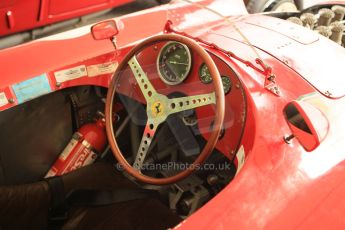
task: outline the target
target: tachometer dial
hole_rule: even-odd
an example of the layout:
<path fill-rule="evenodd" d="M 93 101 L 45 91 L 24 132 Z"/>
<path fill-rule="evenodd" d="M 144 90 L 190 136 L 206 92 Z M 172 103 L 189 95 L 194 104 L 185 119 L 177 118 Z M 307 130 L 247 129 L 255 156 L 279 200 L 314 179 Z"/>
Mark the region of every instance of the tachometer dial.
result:
<path fill-rule="evenodd" d="M 222 76 L 221 78 L 222 78 L 223 87 L 225 95 L 226 94 L 227 94 L 231 91 L 232 83 L 230 78 L 226 76 Z"/>
<path fill-rule="evenodd" d="M 161 50 L 159 56 L 157 60 L 157 67 L 161 80 L 170 85 L 175 85 L 179 84 L 185 80 L 189 73 L 191 69 L 191 53 L 188 47 L 182 43 L 174 42 L 168 42 Z"/>
<path fill-rule="evenodd" d="M 199 76 L 202 83 L 207 84 L 211 83 L 212 82 L 212 78 L 208 68 L 206 64 L 204 62 L 200 67 L 199 72 Z"/>

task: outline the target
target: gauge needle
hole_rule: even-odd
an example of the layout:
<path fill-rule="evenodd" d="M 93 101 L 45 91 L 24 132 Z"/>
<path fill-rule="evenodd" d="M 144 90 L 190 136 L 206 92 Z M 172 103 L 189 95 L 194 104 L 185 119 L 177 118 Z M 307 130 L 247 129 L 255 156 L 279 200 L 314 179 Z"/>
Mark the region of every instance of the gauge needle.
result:
<path fill-rule="evenodd" d="M 174 69 L 173 71 L 173 66 L 172 66 L 167 62 L 165 62 L 168 69 L 176 76 L 175 73 Z"/>
<path fill-rule="evenodd" d="M 170 64 L 175 64 L 182 65 L 186 65 L 186 66 L 189 64 L 183 63 L 182 63 L 174 61 L 169 61 Z"/>

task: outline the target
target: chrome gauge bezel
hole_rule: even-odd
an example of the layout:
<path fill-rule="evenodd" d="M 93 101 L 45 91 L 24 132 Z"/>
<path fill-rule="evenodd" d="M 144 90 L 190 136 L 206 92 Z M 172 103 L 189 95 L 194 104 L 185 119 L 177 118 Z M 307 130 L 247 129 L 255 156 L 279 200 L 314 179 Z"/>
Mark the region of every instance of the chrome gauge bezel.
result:
<path fill-rule="evenodd" d="M 179 42 L 173 41 L 169 41 L 171 42 L 168 42 L 161 48 L 156 61 L 156 67 L 160 78 L 165 84 L 170 85 L 177 85 L 182 83 L 188 76 L 191 71 L 192 63 L 192 57 L 190 49 L 184 44 Z M 160 67 L 160 61 L 162 53 L 166 47 L 171 45 L 172 44 L 177 44 L 182 45 L 182 46 L 185 50 L 187 53 L 187 54 L 189 61 L 187 66 L 187 70 L 183 77 L 179 78 L 179 80 L 175 82 L 172 82 L 168 80 L 164 73 L 161 72 Z"/>

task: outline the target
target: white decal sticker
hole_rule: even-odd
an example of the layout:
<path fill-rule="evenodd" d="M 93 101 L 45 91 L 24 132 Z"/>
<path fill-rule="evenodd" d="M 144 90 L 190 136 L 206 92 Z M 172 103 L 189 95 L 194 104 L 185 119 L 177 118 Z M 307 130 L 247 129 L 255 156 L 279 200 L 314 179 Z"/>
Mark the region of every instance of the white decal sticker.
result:
<path fill-rule="evenodd" d="M 65 161 L 67 158 L 71 153 L 73 149 L 74 149 L 78 142 L 77 140 L 73 138 L 68 144 L 65 148 L 61 154 L 59 158 L 60 160 Z"/>
<path fill-rule="evenodd" d="M 8 100 L 4 92 L 0 93 L 0 107 L 8 104 Z"/>
<path fill-rule="evenodd" d="M 236 156 L 238 164 L 237 169 L 236 176 L 242 168 L 245 162 L 245 155 L 244 148 L 242 145 L 241 147 L 237 153 Z"/>
<path fill-rule="evenodd" d="M 94 65 L 88 66 L 87 68 L 88 76 L 91 77 L 92 77 L 104 74 L 110 74 L 114 73 L 118 65 L 118 63 L 117 62 L 113 63 L 114 62 L 108 62 L 110 63 L 105 63 Z"/>
<path fill-rule="evenodd" d="M 63 82 L 71 80 L 85 76 L 87 76 L 87 73 L 85 65 L 80 65 L 82 66 L 79 66 L 68 69 L 55 72 L 54 74 L 56 81 L 60 83 Z"/>

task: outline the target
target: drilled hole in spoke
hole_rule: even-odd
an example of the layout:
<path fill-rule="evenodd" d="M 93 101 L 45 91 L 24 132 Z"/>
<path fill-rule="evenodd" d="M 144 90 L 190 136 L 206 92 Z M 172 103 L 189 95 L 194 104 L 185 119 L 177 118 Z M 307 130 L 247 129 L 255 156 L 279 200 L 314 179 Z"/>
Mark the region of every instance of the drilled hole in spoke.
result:
<path fill-rule="evenodd" d="M 140 81 L 143 83 L 146 81 L 143 79 Z"/>
<path fill-rule="evenodd" d="M 201 99 L 199 97 L 198 102 L 201 103 Z"/>
<path fill-rule="evenodd" d="M 150 138 L 151 137 L 150 133 L 148 133 L 146 134 L 147 138 Z"/>
<path fill-rule="evenodd" d="M 146 145 L 149 143 L 145 140 L 144 143 Z"/>
<path fill-rule="evenodd" d="M 145 148 L 143 146 L 142 149 L 143 153 L 145 150 Z"/>
<path fill-rule="evenodd" d="M 196 105 L 196 100 L 195 99 L 192 101 L 194 105 L 195 103 Z"/>
<path fill-rule="evenodd" d="M 141 77 L 142 76 L 139 72 L 138 76 Z"/>
<path fill-rule="evenodd" d="M 147 89 L 148 87 L 147 83 L 146 85 L 145 83 L 144 88 Z"/>
<path fill-rule="evenodd" d="M 206 102 L 206 98 L 203 98 L 203 101 Z"/>
<path fill-rule="evenodd" d="M 154 125 L 152 124 L 150 124 L 149 127 L 152 131 L 154 129 Z"/>
<path fill-rule="evenodd" d="M 188 101 L 185 102 L 187 106 L 188 105 L 191 103 Z"/>
<path fill-rule="evenodd" d="M 142 157 L 143 155 L 142 151 L 139 155 Z"/>
<path fill-rule="evenodd" d="M 148 91 L 148 96 L 151 97 L 152 96 L 152 92 L 150 91 Z"/>
<path fill-rule="evenodd" d="M 183 105 L 183 102 L 179 102 L 180 107 L 184 106 Z"/>
<path fill-rule="evenodd" d="M 174 109 L 175 109 L 175 105 L 176 107 L 175 103 L 171 103 L 171 108 Z"/>

